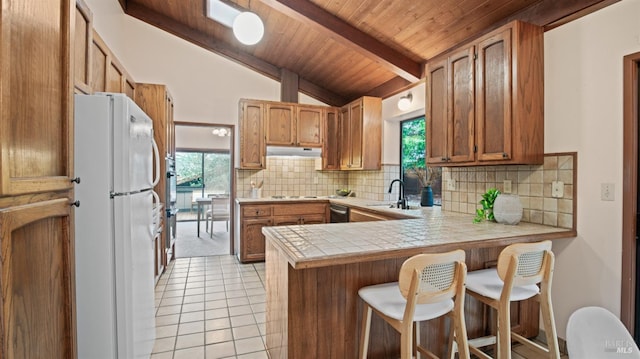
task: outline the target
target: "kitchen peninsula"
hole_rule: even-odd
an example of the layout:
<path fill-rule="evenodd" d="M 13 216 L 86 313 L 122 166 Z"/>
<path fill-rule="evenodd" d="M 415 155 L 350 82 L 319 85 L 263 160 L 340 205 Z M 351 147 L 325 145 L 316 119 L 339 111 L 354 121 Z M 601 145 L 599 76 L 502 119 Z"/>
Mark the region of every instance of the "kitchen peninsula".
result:
<path fill-rule="evenodd" d="M 267 302 L 266 327 L 267 345 L 271 358 L 357 358 L 362 306 L 357 294 L 359 288 L 369 285 L 396 281 L 400 267 L 405 259 L 418 253 L 447 251 L 460 248 L 466 250 L 468 270 L 482 269 L 493 265 L 503 247 L 512 243 L 575 237 L 575 230 L 527 223 L 511 226 L 492 223 L 472 224 L 472 215 L 441 211 L 438 206 L 406 212 L 414 218 L 387 221 L 276 227 L 263 227 L 266 240 Z M 390 358 L 399 353 L 399 335 L 374 315 L 372 322 L 369 358 Z M 535 336 L 538 331 L 538 304 L 533 302 L 526 302 L 511 312 L 515 330 L 528 337 Z M 446 350 L 448 321 L 441 319 L 422 324 L 421 340 L 442 356 Z M 483 335 L 492 321 L 487 318 L 480 304 L 467 296 L 465 308 L 469 337 L 477 337 Z M 355 208 L 396 213 L 401 210 L 378 207 L 347 200 L 339 200 Z"/>

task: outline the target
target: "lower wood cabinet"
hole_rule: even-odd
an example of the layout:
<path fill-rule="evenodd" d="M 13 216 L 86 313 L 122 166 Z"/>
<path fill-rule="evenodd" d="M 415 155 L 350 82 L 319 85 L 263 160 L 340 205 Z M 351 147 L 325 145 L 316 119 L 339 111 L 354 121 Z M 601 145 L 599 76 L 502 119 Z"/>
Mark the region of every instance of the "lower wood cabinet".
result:
<path fill-rule="evenodd" d="M 397 219 L 395 218 L 389 217 L 382 214 L 364 210 L 351 208 L 349 214 L 349 221 L 352 222 L 380 221 L 393 219 Z"/>
<path fill-rule="evenodd" d="M 262 232 L 262 227 L 269 226 L 300 225 L 307 224 L 318 224 L 327 223 L 329 217 L 328 210 L 328 205 L 326 202 L 318 203 L 312 203 L 306 202 L 301 203 L 239 204 L 237 212 L 239 215 L 239 229 L 236 244 L 240 261 L 244 263 L 247 262 L 264 261 L 265 255 L 265 238 Z"/>

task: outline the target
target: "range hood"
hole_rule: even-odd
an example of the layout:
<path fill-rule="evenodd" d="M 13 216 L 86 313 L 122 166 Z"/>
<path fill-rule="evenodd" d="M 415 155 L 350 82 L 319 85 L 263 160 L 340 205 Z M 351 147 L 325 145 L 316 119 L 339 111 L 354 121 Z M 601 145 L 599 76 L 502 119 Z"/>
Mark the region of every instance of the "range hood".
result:
<path fill-rule="evenodd" d="M 304 157 L 317 158 L 321 157 L 321 148 L 292 147 L 278 146 L 267 146 L 267 150 L 266 152 L 267 156 L 295 156 Z"/>

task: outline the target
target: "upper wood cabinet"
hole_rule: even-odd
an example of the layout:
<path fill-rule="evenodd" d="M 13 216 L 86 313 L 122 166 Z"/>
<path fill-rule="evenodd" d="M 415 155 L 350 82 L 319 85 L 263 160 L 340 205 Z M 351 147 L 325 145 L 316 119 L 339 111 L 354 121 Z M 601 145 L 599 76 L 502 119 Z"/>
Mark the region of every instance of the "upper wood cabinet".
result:
<path fill-rule="evenodd" d="M 322 147 L 322 124 L 323 110 L 321 107 L 288 103 L 270 102 L 265 102 L 266 113 L 265 114 L 265 129 L 266 145 L 281 146 L 310 147 Z"/>
<path fill-rule="evenodd" d="M 339 144 L 340 132 L 339 109 L 332 107 L 324 109 L 324 118 L 325 118 L 323 130 L 322 157 L 321 162 L 322 160 L 321 170 L 339 170 L 340 168 Z"/>
<path fill-rule="evenodd" d="M 92 92 L 90 83 L 92 66 L 91 58 L 92 48 L 93 26 L 92 13 L 84 1 L 80 0 L 76 0 L 75 15 L 74 57 L 74 84 L 76 93 L 90 94 Z"/>
<path fill-rule="evenodd" d="M 238 143 L 239 147 L 239 168 L 246 169 L 262 169 L 266 168 L 265 154 L 266 150 L 265 146 L 264 125 L 264 120 L 265 102 L 263 101 L 241 99 L 239 103 L 239 139 Z"/>
<path fill-rule="evenodd" d="M 313 106 L 298 105 L 296 108 L 296 130 L 297 146 L 304 147 L 322 147 L 323 133 L 323 120 L 324 112 L 321 107 Z"/>
<path fill-rule="evenodd" d="M 98 33 L 94 30 L 92 36 L 92 43 L 90 60 L 92 64 L 91 69 L 91 77 L 90 84 L 93 92 L 109 92 L 124 93 L 135 101 L 135 95 L 136 83 L 118 60 L 109 49 Z"/>
<path fill-rule="evenodd" d="M 344 106 L 340 110 L 340 169 L 345 170 L 379 170 L 381 167 L 381 147 L 382 125 L 382 113 L 381 115 L 382 102 L 381 98 L 371 97 L 363 97 Z"/>
<path fill-rule="evenodd" d="M 266 145 L 285 146 L 296 146 L 296 133 L 295 112 L 294 105 L 285 103 L 269 102 L 265 102 L 265 113 L 264 117 L 265 137 Z"/>
<path fill-rule="evenodd" d="M 542 163 L 544 154 L 543 81 L 543 33 L 540 27 L 518 21 L 514 21 L 442 57 L 438 57 L 427 64 L 427 163 L 445 165 L 538 164 Z"/>

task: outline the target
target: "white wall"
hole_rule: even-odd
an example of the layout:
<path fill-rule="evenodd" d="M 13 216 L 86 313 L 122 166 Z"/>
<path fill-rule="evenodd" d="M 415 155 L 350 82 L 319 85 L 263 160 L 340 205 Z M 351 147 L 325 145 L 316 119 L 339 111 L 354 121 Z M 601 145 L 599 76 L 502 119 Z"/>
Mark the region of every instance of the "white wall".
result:
<path fill-rule="evenodd" d="M 175 143 L 177 148 L 190 149 L 217 150 L 229 150 L 231 145 L 231 136 L 222 136 L 213 135 L 212 130 L 216 127 L 184 126 L 177 126 L 176 129 Z"/>
<path fill-rule="evenodd" d="M 604 306 L 616 314 L 620 313 L 621 287 L 622 186 L 623 88 L 622 57 L 640 50 L 640 0 L 624 0 L 597 12 L 545 33 L 545 152 L 578 151 L 577 210 L 578 238 L 554 241 L 556 264 L 553 287 L 553 298 L 559 335 L 564 338 L 568 317 L 575 309 L 588 305 Z M 600 201 L 600 183 L 613 183 L 615 187 L 615 202 Z"/>
<path fill-rule="evenodd" d="M 622 56 L 640 51 L 640 0 L 624 0 L 602 10 L 545 33 L 545 152 L 578 151 L 578 238 L 555 241 L 556 267 L 553 289 L 553 297 L 559 336 L 565 337 L 566 322 L 573 310 L 586 305 L 601 305 L 616 313 L 620 311 L 622 172 Z M 94 13 L 95 27 L 137 82 L 167 83 L 174 97 L 176 108 L 176 120 L 222 123 L 236 123 L 238 98 L 279 99 L 279 84 L 232 62 L 183 41 L 132 18 L 123 16 L 116 0 L 86 0 Z M 405 118 L 394 107 L 402 93 L 383 101 L 384 164 L 398 164 L 398 120 Z M 615 183 L 615 202 L 604 202 L 599 200 L 600 183 Z M 412 91 L 416 108 L 408 110 L 415 113 L 424 112 L 424 88 Z"/>
<path fill-rule="evenodd" d="M 400 165 L 400 129 L 399 122 L 403 120 L 414 118 L 425 115 L 425 104 L 426 90 L 424 81 L 418 82 L 412 88 L 402 91 L 395 95 L 384 99 L 382 105 L 383 131 L 383 153 L 382 164 Z M 412 93 L 412 102 L 409 108 L 404 111 L 398 109 L 397 105 L 399 98 L 408 94 Z"/>

